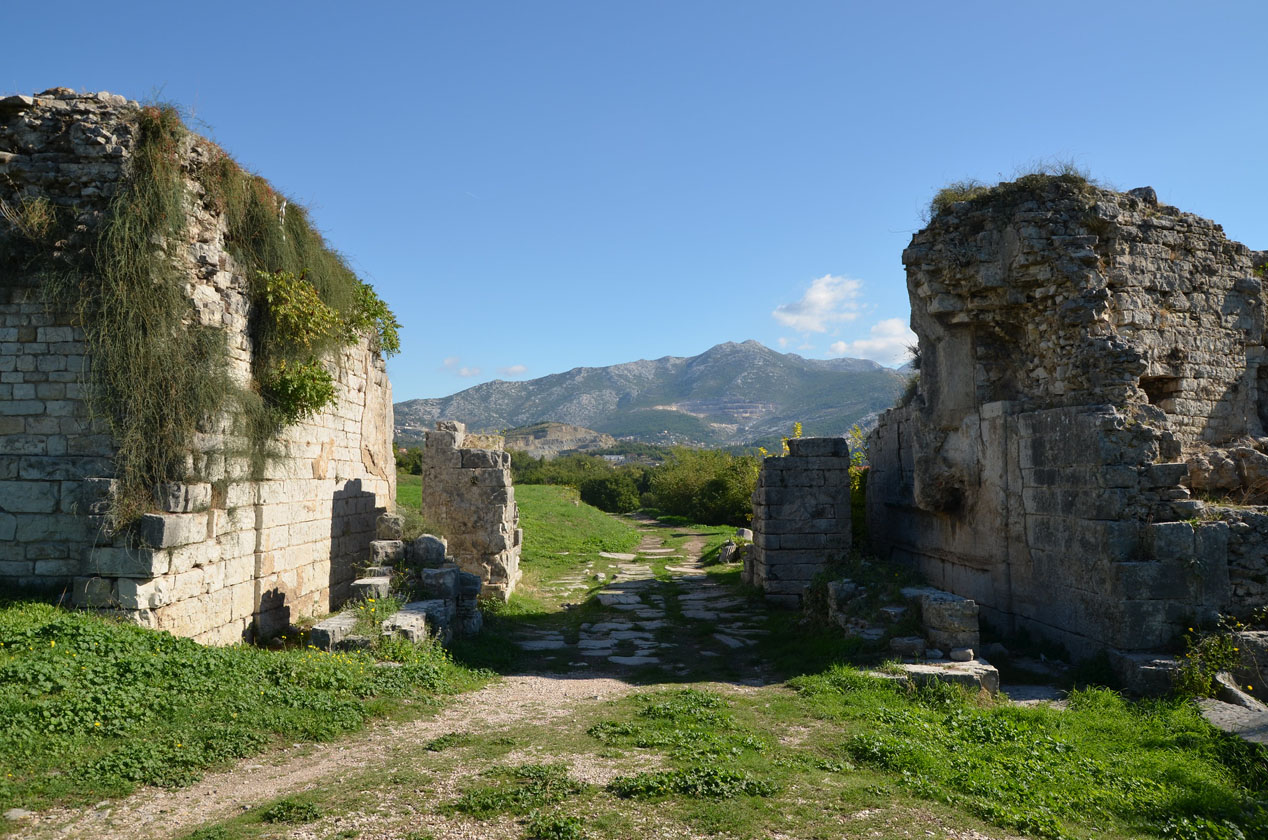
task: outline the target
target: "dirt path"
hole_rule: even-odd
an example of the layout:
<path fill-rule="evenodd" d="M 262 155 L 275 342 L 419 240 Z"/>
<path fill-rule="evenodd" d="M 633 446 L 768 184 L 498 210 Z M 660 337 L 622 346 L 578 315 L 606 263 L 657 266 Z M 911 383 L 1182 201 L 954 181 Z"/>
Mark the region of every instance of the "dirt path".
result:
<path fill-rule="evenodd" d="M 691 671 L 685 663 L 720 656 L 719 650 L 749 646 L 757 619 L 744 601 L 707 577 L 701 565 L 702 536 L 690 534 L 680 549 L 664 549 L 663 527 L 644 522 L 643 537 L 633 553 L 619 556 L 618 572 L 596 597 L 604 608 L 604 620 L 583 624 L 579 639 L 568 643 L 560 633 L 523 632 L 518 643 L 525 650 L 580 659 L 569 673 L 554 675 L 528 674 L 509 676 L 481 690 L 458 697 L 432 717 L 401 724 L 380 723 L 331 744 L 301 744 L 245 759 L 229 770 L 212 774 L 190 787 L 177 790 L 147 788 L 121 800 L 106 801 L 89 810 L 53 810 L 24 821 L 11 836 L 35 840 L 101 838 L 144 840 L 181 837 L 201 825 L 228 818 L 283 796 L 341 783 L 350 773 L 385 765 L 439 736 L 457 732 L 481 733 L 575 717 L 583 708 L 655 686 L 622 680 L 635 666 L 662 665 L 680 680 Z M 471 835 L 468 821 L 440 822 L 428 828 L 437 839 L 496 835 L 496 828 L 478 824 L 479 834 Z M 683 623 L 706 622 L 719 628 L 713 636 L 683 637 Z M 550 583 L 560 591 L 584 587 L 588 570 Z M 651 563 L 664 560 L 670 580 L 656 580 Z M 448 788 L 461 773 L 456 769 Z"/>
<path fill-rule="evenodd" d="M 350 772 L 376 764 L 389 764 L 394 753 L 412 748 L 444 734 L 456 732 L 478 732 L 531 722 L 535 724 L 576 715 L 579 706 L 598 703 L 630 693 L 636 687 L 616 679 L 603 677 L 511 676 L 476 692 L 458 697 L 434 717 L 393 725 L 380 724 L 331 744 L 303 745 L 243 760 L 230 770 L 209 775 L 191 787 L 175 790 L 148 788 L 122 800 L 104 802 L 90 811 L 55 810 L 43 813 L 10 836 L 25 838 L 119 838 L 125 840 L 178 837 L 209 821 L 231 817 L 252 806 L 316 786 L 337 784 Z"/>

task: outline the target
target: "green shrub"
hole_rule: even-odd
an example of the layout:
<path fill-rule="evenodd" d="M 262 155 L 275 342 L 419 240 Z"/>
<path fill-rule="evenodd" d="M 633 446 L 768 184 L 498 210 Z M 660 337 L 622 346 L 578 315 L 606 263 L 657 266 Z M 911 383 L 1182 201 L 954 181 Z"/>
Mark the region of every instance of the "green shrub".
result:
<path fill-rule="evenodd" d="M 666 514 L 681 516 L 698 523 L 746 526 L 752 517 L 752 498 L 759 470 L 758 458 L 746 455 L 737 455 L 715 450 L 695 450 L 676 446 L 663 464 L 649 472 L 649 493 L 654 506 Z"/>
<path fill-rule="evenodd" d="M 619 471 L 607 476 L 597 477 L 584 480 L 578 488 L 581 500 L 602 510 L 613 513 L 626 513 L 637 509 L 640 505 L 640 494 L 633 475 L 626 471 Z"/>

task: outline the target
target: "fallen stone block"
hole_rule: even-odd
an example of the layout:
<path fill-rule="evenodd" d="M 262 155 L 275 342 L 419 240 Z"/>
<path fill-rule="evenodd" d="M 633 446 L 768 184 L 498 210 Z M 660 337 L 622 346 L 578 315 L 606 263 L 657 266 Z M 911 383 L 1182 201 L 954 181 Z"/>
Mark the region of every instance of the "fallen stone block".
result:
<path fill-rule="evenodd" d="M 322 620 L 313 626 L 309 632 L 309 643 L 320 649 L 330 651 L 350 636 L 357 623 L 357 616 L 350 612 L 342 612 Z"/>
<path fill-rule="evenodd" d="M 999 674 L 996 668 L 981 660 L 972 660 L 967 662 L 927 663 L 908 663 L 900 666 L 905 675 L 918 685 L 923 685 L 933 682 L 941 682 L 952 685 L 959 685 L 972 690 L 984 689 L 993 695 L 999 691 Z"/>
<path fill-rule="evenodd" d="M 387 597 L 391 590 L 391 578 L 385 577 L 370 577 L 354 580 L 351 586 L 351 599 L 356 600 L 363 600 L 371 598 L 379 599 Z"/>
<path fill-rule="evenodd" d="M 455 614 L 454 602 L 441 599 L 432 599 L 408 603 L 383 623 L 382 630 L 385 635 L 393 635 L 414 642 L 422 641 L 431 636 L 436 636 L 443 642 L 447 642 L 452 636 L 452 625 Z"/>

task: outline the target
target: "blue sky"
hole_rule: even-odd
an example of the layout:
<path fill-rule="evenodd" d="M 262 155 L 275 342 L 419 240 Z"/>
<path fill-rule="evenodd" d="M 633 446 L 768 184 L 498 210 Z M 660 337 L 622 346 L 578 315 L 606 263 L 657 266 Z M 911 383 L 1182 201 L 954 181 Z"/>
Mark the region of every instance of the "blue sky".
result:
<path fill-rule="evenodd" d="M 851 354 L 896 363 L 909 313 L 900 255 L 937 188 L 967 176 L 994 183 L 1041 159 L 1069 159 L 1114 187 L 1153 185 L 1163 201 L 1219 221 L 1232 239 L 1268 248 L 1264 225 L 1268 3 L 1004 2 L 559 2 L 228 2 L 214 4 L 67 2 L 6 7 L 0 90 L 30 93 L 55 85 L 171 100 L 245 165 L 309 207 L 328 239 L 387 299 L 404 325 L 403 352 L 389 363 L 397 400 L 445 395 L 493 378 L 520 379 L 586 366 L 700 352 L 721 341 L 749 339 L 816 358 Z"/>

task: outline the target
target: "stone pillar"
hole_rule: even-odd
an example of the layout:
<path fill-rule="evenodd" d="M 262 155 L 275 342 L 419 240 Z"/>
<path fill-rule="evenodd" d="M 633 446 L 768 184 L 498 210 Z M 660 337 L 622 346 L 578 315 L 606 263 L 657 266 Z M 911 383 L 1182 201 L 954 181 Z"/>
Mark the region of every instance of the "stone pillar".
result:
<path fill-rule="evenodd" d="M 745 565 L 745 581 L 763 589 L 769 602 L 794 608 L 800 606 L 805 592 L 813 577 L 832 563 L 845 559 L 852 545 L 848 442 L 843 438 L 802 438 L 789 440 L 789 455 L 765 458 L 755 493 L 753 522 L 754 544 Z"/>
<path fill-rule="evenodd" d="M 463 423 L 440 420 L 435 431 L 426 432 L 423 455 L 421 512 L 427 525 L 445 535 L 451 553 L 463 570 L 481 576 L 485 594 L 507 599 L 521 576 L 518 566 L 522 538 L 510 469 L 510 455 L 502 450 L 500 441 L 488 436 L 470 436 L 472 442 L 489 448 L 467 448 L 469 440 Z"/>

